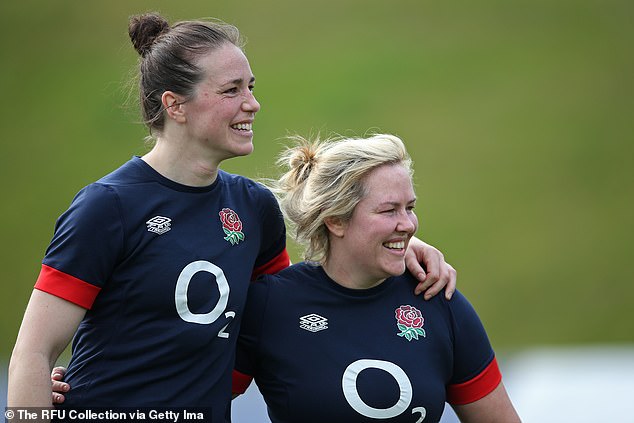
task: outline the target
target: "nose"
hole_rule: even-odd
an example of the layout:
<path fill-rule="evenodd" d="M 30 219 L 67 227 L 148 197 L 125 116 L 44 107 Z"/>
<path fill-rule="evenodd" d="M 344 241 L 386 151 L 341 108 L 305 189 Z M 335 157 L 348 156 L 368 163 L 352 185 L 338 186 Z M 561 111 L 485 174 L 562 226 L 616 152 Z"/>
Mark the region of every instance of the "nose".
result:
<path fill-rule="evenodd" d="M 399 214 L 399 219 L 397 223 L 396 229 L 398 232 L 402 232 L 410 234 L 414 234 L 416 232 L 418 224 L 417 217 L 412 211 L 406 211 Z"/>
<path fill-rule="evenodd" d="M 260 109 L 260 105 L 258 101 L 256 99 L 253 93 L 254 92 L 249 91 L 245 96 L 242 105 L 242 110 L 246 112 L 257 113 Z"/>

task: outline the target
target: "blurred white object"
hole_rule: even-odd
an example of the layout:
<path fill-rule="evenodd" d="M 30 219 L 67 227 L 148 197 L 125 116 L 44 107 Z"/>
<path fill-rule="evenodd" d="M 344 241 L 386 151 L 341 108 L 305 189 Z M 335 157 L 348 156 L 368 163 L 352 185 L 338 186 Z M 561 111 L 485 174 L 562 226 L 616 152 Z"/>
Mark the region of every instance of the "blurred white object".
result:
<path fill-rule="evenodd" d="M 509 358 L 503 369 L 505 384 L 512 400 L 523 422 L 528 423 L 572 422 L 579 423 L 591 422 L 634 423 L 634 346 L 607 346 L 581 346 L 565 348 L 542 348 L 526 350 Z"/>

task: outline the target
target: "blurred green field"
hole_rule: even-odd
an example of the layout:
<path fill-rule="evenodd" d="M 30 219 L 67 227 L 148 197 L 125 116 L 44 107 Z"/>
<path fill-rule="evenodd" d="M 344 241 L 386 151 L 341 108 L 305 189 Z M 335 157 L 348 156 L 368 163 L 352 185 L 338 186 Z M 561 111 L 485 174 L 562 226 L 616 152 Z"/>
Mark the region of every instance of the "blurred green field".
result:
<path fill-rule="evenodd" d="M 145 129 L 138 122 L 134 96 L 127 83 L 138 59 L 126 35 L 128 16 L 154 9 L 175 20 L 215 16 L 237 25 L 248 39 L 246 50 L 257 78 L 256 94 L 263 107 L 256 120 L 255 154 L 225 163 L 224 169 L 252 177 L 275 176 L 272 164 L 286 134 L 334 133 L 356 135 L 377 131 L 396 133 L 404 139 L 415 161 L 420 236 L 441 249 L 459 272 L 459 287 L 475 305 L 496 348 L 512 349 L 545 344 L 615 343 L 634 342 L 634 278 L 631 273 L 634 197 L 634 24 L 634 3 L 628 0 L 413 1 L 342 0 L 253 2 L 207 1 L 122 1 L 100 2 L 27 0 L 0 4 L 0 116 L 3 139 L 0 145 L 0 180 L 2 184 L 0 272 L 1 287 L 0 358 L 9 355 L 55 221 L 78 190 L 144 150 Z"/>

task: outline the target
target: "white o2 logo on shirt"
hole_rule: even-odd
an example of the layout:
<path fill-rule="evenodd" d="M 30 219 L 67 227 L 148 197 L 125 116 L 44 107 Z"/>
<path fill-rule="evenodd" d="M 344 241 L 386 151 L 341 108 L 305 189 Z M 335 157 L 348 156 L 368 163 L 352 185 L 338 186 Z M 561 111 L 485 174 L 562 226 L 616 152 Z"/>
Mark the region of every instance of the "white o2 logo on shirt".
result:
<path fill-rule="evenodd" d="M 177 312 L 181 319 L 187 322 L 201 324 L 210 324 L 216 321 L 223 313 L 227 305 L 230 289 L 226 276 L 221 268 L 207 261 L 202 260 L 189 263 L 181 272 L 176 283 L 175 294 L 175 304 Z M 187 294 L 189 285 L 194 275 L 199 272 L 206 272 L 214 275 L 220 295 L 218 301 L 213 309 L 206 313 L 193 313 L 189 308 Z M 218 336 L 222 338 L 228 338 L 229 334 L 224 331 L 229 323 L 221 329 Z M 229 311 L 224 313 L 226 318 L 231 318 L 235 317 L 235 312 Z"/>
<path fill-rule="evenodd" d="M 412 399 L 413 391 L 411 383 L 406 373 L 397 365 L 387 361 L 367 359 L 360 359 L 350 364 L 345 370 L 342 379 L 342 387 L 345 398 L 351 407 L 360 414 L 366 417 L 377 419 L 386 419 L 396 417 L 408 409 Z M 372 407 L 366 404 L 360 396 L 357 387 L 357 380 L 359 373 L 369 368 L 374 368 L 382 370 L 390 374 L 395 380 L 399 387 L 399 398 L 393 406 L 383 409 Z M 415 423 L 421 423 L 424 419 L 426 415 L 426 411 L 424 407 L 417 407 L 412 410 L 412 414 L 417 413 L 421 414 L 419 420 Z"/>

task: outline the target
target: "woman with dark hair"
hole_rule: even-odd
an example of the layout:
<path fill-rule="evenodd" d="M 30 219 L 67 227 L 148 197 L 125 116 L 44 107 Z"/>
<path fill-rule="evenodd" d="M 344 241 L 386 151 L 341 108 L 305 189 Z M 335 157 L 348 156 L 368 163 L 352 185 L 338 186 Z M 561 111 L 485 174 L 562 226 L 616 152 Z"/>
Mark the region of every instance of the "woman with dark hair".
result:
<path fill-rule="evenodd" d="M 73 353 L 65 379 L 73 388 L 67 395 L 65 406 L 205 406 L 214 422 L 227 417 L 236 340 L 249 282 L 262 273 L 275 273 L 289 265 L 284 223 L 276 200 L 269 190 L 245 177 L 224 172 L 219 167 L 224 160 L 250 154 L 253 149 L 253 121 L 261 106 L 252 94 L 255 80 L 235 27 L 219 22 L 184 21 L 171 26 L 160 15 L 148 14 L 132 18 L 128 29 L 132 42 L 141 56 L 139 85 L 142 114 L 155 145 L 143 157 L 135 157 L 110 174 L 82 189 L 58 221 L 21 326 L 10 363 L 8 406 L 51 406 L 51 368 L 74 334 Z M 413 272 L 425 276 L 416 259 L 421 258 L 431 273 L 420 290 L 434 283 L 430 296 L 449 283 L 450 292 L 455 284 L 455 272 L 436 249 L 421 242 L 411 256 Z"/>

